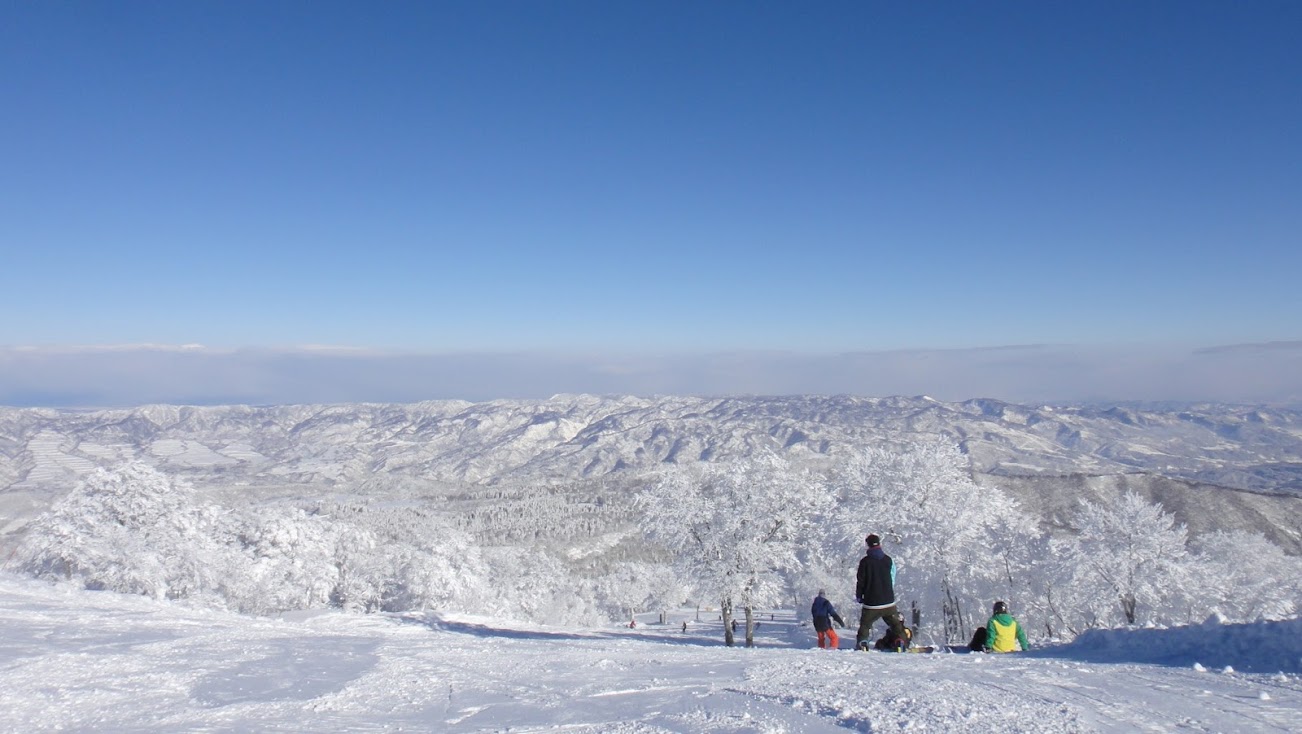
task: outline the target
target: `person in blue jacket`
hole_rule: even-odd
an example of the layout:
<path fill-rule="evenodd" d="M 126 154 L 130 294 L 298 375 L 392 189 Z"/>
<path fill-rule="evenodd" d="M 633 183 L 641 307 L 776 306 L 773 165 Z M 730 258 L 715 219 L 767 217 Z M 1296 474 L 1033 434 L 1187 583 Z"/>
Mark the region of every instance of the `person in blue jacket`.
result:
<path fill-rule="evenodd" d="M 826 599 L 824 590 L 819 590 L 817 595 L 811 607 L 811 614 L 816 632 L 817 632 L 818 648 L 839 649 L 839 639 L 833 627 L 833 621 L 844 628 L 845 624 L 830 601 Z"/>

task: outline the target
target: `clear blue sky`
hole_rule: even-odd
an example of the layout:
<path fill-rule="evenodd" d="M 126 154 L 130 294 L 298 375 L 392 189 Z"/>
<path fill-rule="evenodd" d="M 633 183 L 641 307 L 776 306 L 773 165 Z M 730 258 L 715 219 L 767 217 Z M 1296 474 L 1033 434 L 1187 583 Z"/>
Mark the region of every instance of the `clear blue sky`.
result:
<path fill-rule="evenodd" d="M 0 345 L 199 344 L 225 348 L 323 344 L 406 350 L 863 350 L 1049 343 L 1251 342 L 1302 338 L 1302 3 L 1296 2 L 567 2 L 2 2 L 0 8 L 0 244 L 3 251 Z"/>

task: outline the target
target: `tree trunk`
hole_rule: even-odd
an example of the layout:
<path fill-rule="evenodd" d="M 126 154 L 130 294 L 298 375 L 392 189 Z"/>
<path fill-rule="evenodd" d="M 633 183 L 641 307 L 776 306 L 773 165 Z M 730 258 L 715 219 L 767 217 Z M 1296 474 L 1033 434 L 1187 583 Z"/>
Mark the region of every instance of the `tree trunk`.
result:
<path fill-rule="evenodd" d="M 945 643 L 953 643 L 964 640 L 966 636 L 965 624 L 963 622 L 960 603 L 955 597 L 947 580 L 942 580 L 942 590 L 945 598 L 943 603 L 944 627 Z"/>
<path fill-rule="evenodd" d="M 753 608 L 749 605 L 744 608 L 745 618 L 745 647 L 754 647 L 754 619 Z"/>
<path fill-rule="evenodd" d="M 1051 640 L 1055 638 L 1055 634 L 1054 619 L 1062 620 L 1062 616 L 1058 610 L 1052 594 L 1052 587 L 1046 588 L 1045 598 L 1046 604 L 1045 627 L 1047 636 Z"/>
<path fill-rule="evenodd" d="M 730 647 L 735 645 L 735 639 L 733 629 L 732 604 L 728 598 L 721 601 L 721 618 L 724 629 L 725 645 Z"/>
<path fill-rule="evenodd" d="M 1123 594 L 1120 599 L 1127 623 L 1131 625 L 1135 625 L 1137 616 L 1136 610 L 1137 604 L 1137 600 L 1133 594 Z"/>

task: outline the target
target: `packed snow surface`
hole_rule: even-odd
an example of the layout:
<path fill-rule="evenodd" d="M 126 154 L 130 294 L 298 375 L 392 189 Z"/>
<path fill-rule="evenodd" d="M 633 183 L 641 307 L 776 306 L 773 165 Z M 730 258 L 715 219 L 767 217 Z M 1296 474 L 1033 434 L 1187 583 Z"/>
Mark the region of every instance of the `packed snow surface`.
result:
<path fill-rule="evenodd" d="M 88 592 L 0 574 L 0 731 L 224 731 L 655 732 L 1128 732 L 1139 731 L 1296 732 L 1302 730 L 1302 620 L 1236 625 L 1209 623 L 1197 627 L 1088 633 L 1070 645 L 1010 655 L 869 653 L 815 649 L 812 632 L 783 610 L 761 613 L 755 648 L 724 647 L 717 613 L 691 610 L 670 614 L 666 625 L 647 614 L 635 628 L 573 629 L 505 624 L 493 619 L 460 616 L 303 613 L 278 619 L 249 617 L 104 592 Z M 841 646 L 849 648 L 854 632 L 845 629 Z"/>

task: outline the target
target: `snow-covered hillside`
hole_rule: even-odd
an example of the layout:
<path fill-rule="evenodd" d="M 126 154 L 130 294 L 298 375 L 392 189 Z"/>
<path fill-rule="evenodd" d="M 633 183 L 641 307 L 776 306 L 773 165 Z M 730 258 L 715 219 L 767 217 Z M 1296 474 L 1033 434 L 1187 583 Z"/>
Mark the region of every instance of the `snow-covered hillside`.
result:
<path fill-rule="evenodd" d="M 945 435 L 962 444 L 977 473 L 1002 475 L 1151 473 L 1231 487 L 1276 492 L 1302 492 L 1302 413 L 1296 410 L 1212 405 L 1164 410 L 1153 409 L 1022 406 L 990 400 L 944 403 L 927 398 L 787 397 L 722 398 L 558 396 L 546 401 L 436 402 L 409 404 L 254 407 L 190 407 L 160 406 L 87 412 L 0 408 L 0 489 L 41 485 L 85 473 L 92 466 L 143 456 L 168 471 L 218 474 L 226 481 L 364 482 L 379 473 L 463 482 L 494 482 L 515 479 L 594 477 L 676 461 L 744 456 L 761 447 L 780 447 L 794 453 L 824 454 L 848 445 L 904 439 L 915 434 Z"/>
<path fill-rule="evenodd" d="M 984 400 L 945 404 L 925 397 L 872 399 L 852 397 L 633 398 L 562 395 L 543 401 L 446 402 L 262 407 L 158 407 L 87 412 L 0 408 L 0 533 L 12 532 L 93 468 L 141 458 L 165 473 L 184 476 L 201 488 L 268 496 L 374 493 L 400 489 L 469 497 L 485 485 L 593 482 L 612 483 L 665 463 L 728 459 L 774 448 L 793 460 L 814 462 L 867 445 L 891 445 L 934 434 L 948 437 L 964 447 L 977 482 L 1001 486 L 1052 522 L 1054 511 L 1081 496 L 1104 498 L 1132 489 L 1168 507 L 1195 532 L 1216 529 L 1259 531 L 1293 554 L 1302 548 L 1302 412 L 1288 409 L 1210 405 L 1161 409 L 1027 406 Z"/>
<path fill-rule="evenodd" d="M 539 402 L 200 408 L 157 406 L 127 411 L 0 410 L 0 555 L 9 569 L 73 583 L 61 588 L 0 573 L 0 712 L 0 730 L 359 730 L 663 732 L 805 731 L 1295 731 L 1302 703 L 1297 557 L 1302 498 L 1284 478 L 1300 453 L 1297 412 L 1223 407 L 1170 411 L 1098 410 L 855 398 L 645 399 L 566 396 Z M 866 526 L 885 529 L 900 567 L 899 592 L 921 615 L 921 643 L 964 640 L 996 598 L 1012 601 L 1035 649 L 1017 656 L 816 651 L 800 605 L 822 585 L 845 607 Z M 710 554 L 667 541 L 706 532 L 676 521 L 679 508 L 746 563 L 740 592 Z M 756 648 L 723 647 L 720 603 L 757 613 Z M 1202 620 L 1212 609 L 1239 623 L 1168 629 L 1142 627 Z M 1247 479 L 1237 488 L 1197 482 L 1200 472 Z M 1124 584 L 1087 561 L 1110 554 Z M 637 614 L 637 629 L 606 623 Z M 73 590 L 73 584 L 140 596 Z M 659 613 L 694 602 L 703 610 Z"/>
<path fill-rule="evenodd" d="M 1112 732 L 1155 731 L 1296 732 L 1302 717 L 1302 621 L 1091 633 L 1066 646 L 1009 655 L 864 653 L 815 649 L 812 633 L 781 609 L 764 614 L 755 649 L 722 647 L 716 618 L 708 612 L 683 611 L 663 625 L 649 615 L 639 626 L 566 629 L 506 624 L 490 618 L 405 615 L 298 614 L 286 619 L 253 618 L 121 595 L 73 590 L 0 575 L 0 731 L 313 731 L 569 732 L 641 734 L 672 732 Z"/>

